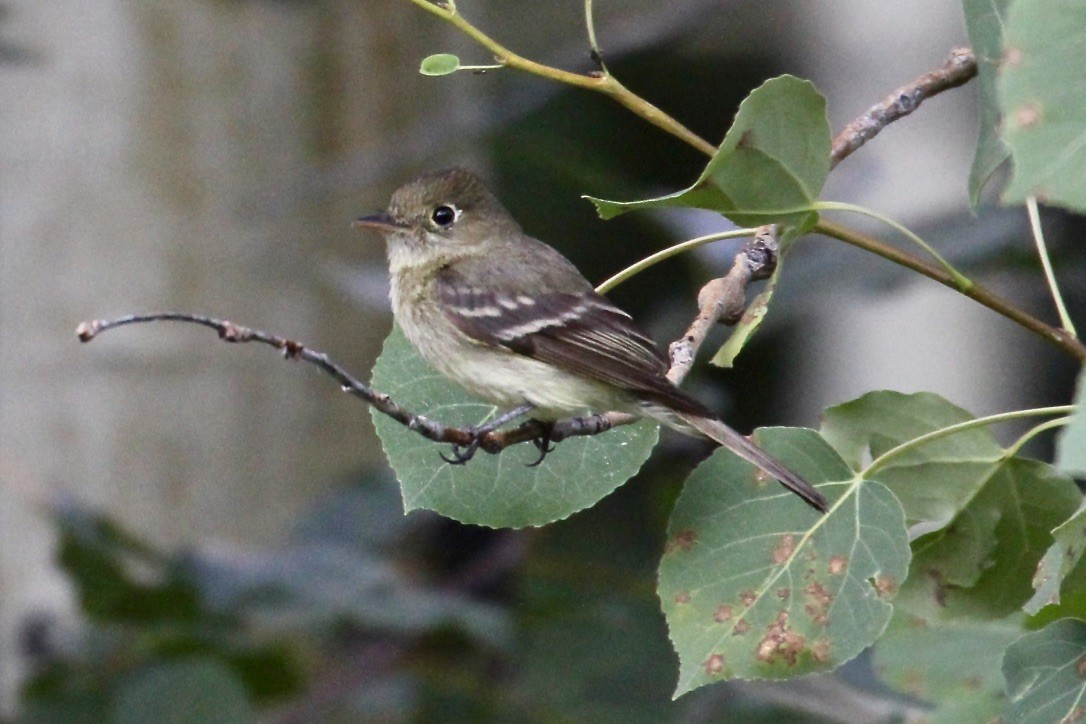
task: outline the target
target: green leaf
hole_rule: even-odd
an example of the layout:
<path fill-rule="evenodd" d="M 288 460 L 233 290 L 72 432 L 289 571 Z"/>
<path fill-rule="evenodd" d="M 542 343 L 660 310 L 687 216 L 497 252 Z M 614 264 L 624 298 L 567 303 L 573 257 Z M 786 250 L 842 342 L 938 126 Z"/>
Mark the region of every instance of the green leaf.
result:
<path fill-rule="evenodd" d="M 703 208 L 718 211 L 740 226 L 752 226 L 777 223 L 809 229 L 817 222 L 817 213 L 812 209 L 829 171 L 830 135 L 824 99 L 810 82 L 786 75 L 767 81 L 744 100 L 730 130 L 701 175 L 691 188 L 663 197 L 635 202 L 617 202 L 588 197 L 597 207 L 601 217 L 608 219 L 633 209 L 674 206 Z"/>
<path fill-rule="evenodd" d="M 781 269 L 784 255 L 778 254 L 777 266 L 763 289 L 747 306 L 740 321 L 736 324 L 728 338 L 709 362 L 714 365 L 727 368 L 732 367 L 735 359 L 750 338 L 760 325 L 768 311 L 768 306 L 781 273 Z"/>
<path fill-rule="evenodd" d="M 1003 620 L 979 622 L 965 620 L 934 625 L 903 612 L 896 606 L 895 614 L 885 633 L 874 646 L 873 667 L 887 683 L 907 694 L 932 703 L 947 704 L 978 694 L 998 700 L 1002 698 L 1004 685 L 1000 663 L 1004 649 L 1024 631 L 1018 622 Z M 966 721 L 987 721 L 984 717 L 968 716 Z M 985 699 L 974 700 L 974 706 L 985 706 Z"/>
<path fill-rule="evenodd" d="M 451 74 L 457 71 L 461 66 L 460 62 L 458 57 L 451 54 L 443 53 L 431 55 L 423 59 L 421 63 L 419 72 L 423 75 L 430 76 L 442 76 Z"/>
<path fill-rule="evenodd" d="M 1065 427 L 1057 439 L 1056 466 L 1062 471 L 1072 475 L 1086 477 L 1086 368 L 1079 375 L 1077 392 L 1075 402 L 1078 408 L 1069 425 Z"/>
<path fill-rule="evenodd" d="M 109 691 L 102 687 L 92 687 L 88 686 L 71 691 L 52 691 L 45 694 L 23 692 L 23 698 L 20 702 L 20 716 L 14 720 L 20 724 L 100 724 L 109 720 Z M 76 678 L 68 674 L 64 678 Z"/>
<path fill-rule="evenodd" d="M 1004 31 L 1004 52 L 999 67 L 998 88 L 1003 118 L 1003 134 L 1013 156 L 1013 176 L 1002 200 L 1007 203 L 1019 203 L 1032 194 L 1049 204 L 1060 205 L 1078 211 L 1086 211 L 1086 87 L 1082 70 L 1086 65 L 1086 4 L 1078 0 L 1018 0 L 1011 5 Z"/>
<path fill-rule="evenodd" d="M 983 188 L 995 172 L 1009 157 L 1010 151 L 999 134 L 1000 113 L 996 89 L 997 66 L 1002 52 L 1003 26 L 1010 0 L 962 0 L 968 35 L 977 59 L 980 109 L 980 127 L 977 148 L 970 175 L 969 184 L 970 199 L 974 208 L 978 205 Z"/>
<path fill-rule="evenodd" d="M 1009 646 L 1002 662 L 1009 702 L 1002 718 L 1006 724 L 1029 723 L 1048 724 L 1052 722 L 1072 722 L 1080 720 L 1086 713 L 1083 702 L 1086 697 L 1086 623 L 1076 619 L 1063 619 L 1035 632 L 1025 634 Z"/>
<path fill-rule="evenodd" d="M 152 665 L 135 673 L 119 685 L 110 722 L 117 724 L 144 724 L 149 721 L 158 724 L 242 724 L 256 721 L 256 715 L 248 701 L 243 687 L 225 665 L 211 658 L 193 658 Z"/>
<path fill-rule="evenodd" d="M 1064 581 L 1078 568 L 1086 548 L 1086 501 L 1075 514 L 1052 531 L 1054 542 L 1038 563 L 1033 579 L 1035 594 L 1023 607 L 1027 613 L 1036 614 L 1045 606 L 1059 604 Z"/>
<path fill-rule="evenodd" d="M 959 512 L 994 473 L 1004 453 L 988 429 L 974 428 L 918 446 L 890 460 L 876 471 L 875 476 L 890 488 L 901 501 L 910 524 L 918 522 L 947 522 Z M 825 410 L 821 433 L 856 472 L 864 468 L 868 457 L 874 458 L 901 444 L 938 429 L 973 419 L 969 413 L 932 393 L 905 394 L 891 391 L 878 391 Z"/>
<path fill-rule="evenodd" d="M 948 526 L 914 541 L 913 572 L 899 599 L 899 604 L 930 619 L 966 615 L 992 619 L 1005 617 L 1019 610 L 1033 595 L 1031 582 L 1039 562 L 1052 541 L 1051 530 L 1073 513 L 1081 497 L 1074 483 L 1047 464 L 1020 458 L 1011 458 L 996 468 L 975 497 Z"/>
<path fill-rule="evenodd" d="M 429 441 L 377 411 L 373 410 L 374 423 L 390 463 L 400 481 L 406 512 L 423 507 L 460 521 L 494 527 L 540 526 L 591 506 L 635 474 L 650 454 L 658 438 L 657 425 L 646 422 L 620 427 L 599 435 L 564 440 L 538 467 L 527 467 L 539 454 L 530 444 L 516 446 L 493 456 L 480 452 L 467 465 L 448 465 L 438 455 L 448 447 Z M 393 329 L 373 370 L 373 386 L 411 410 L 453 426 L 468 426 L 484 422 L 496 409 L 491 405 L 471 400 L 467 393 L 428 367 L 397 327 Z"/>
<path fill-rule="evenodd" d="M 756 440 L 772 455 L 820 487 L 830 500 L 830 512 L 820 517 L 773 481 L 764 479 L 754 467 L 721 448 L 689 476 L 669 523 L 668 543 L 660 565 L 658 589 L 673 643 L 681 661 L 677 695 L 712 682 L 735 678 L 781 678 L 832 669 L 856 656 L 882 633 L 893 612 L 889 602 L 907 573 L 909 551 L 903 512 L 894 497 L 880 482 L 858 482 L 842 459 L 811 429 L 774 428 L 757 431 Z"/>
<path fill-rule="evenodd" d="M 972 692 L 964 694 L 960 697 L 944 702 L 923 719 L 924 724 L 962 724 L 962 722 L 999 722 L 1004 706 L 1004 697 L 1001 691 L 998 695 L 990 692 Z M 999 663 L 1001 658 L 997 657 L 994 662 Z"/>

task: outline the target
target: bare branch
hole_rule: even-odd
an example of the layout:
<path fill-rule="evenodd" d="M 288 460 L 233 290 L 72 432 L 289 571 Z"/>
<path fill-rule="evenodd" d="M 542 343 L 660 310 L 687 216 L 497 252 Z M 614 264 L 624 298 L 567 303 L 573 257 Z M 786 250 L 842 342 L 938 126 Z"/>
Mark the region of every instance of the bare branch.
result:
<path fill-rule="evenodd" d="M 699 312 L 684 335 L 669 346 L 671 365 L 667 378 L 678 385 L 690 370 L 695 360 L 697 353 L 715 323 L 734 325 L 741 319 L 746 307 L 745 297 L 746 289 L 751 282 L 769 278 L 776 268 L 779 245 L 778 239 L 780 228 L 776 224 L 760 227 L 753 238 L 746 242 L 736 255 L 731 269 L 726 276 L 712 280 L 701 289 L 698 295 Z"/>
<path fill-rule="evenodd" d="M 976 55 L 968 48 L 954 49 L 943 66 L 924 74 L 911 83 L 895 90 L 861 116 L 849 123 L 833 140 L 831 150 L 831 169 L 869 140 L 873 139 L 885 126 L 915 111 L 924 100 L 944 91 L 961 86 L 977 75 Z"/>
<path fill-rule="evenodd" d="M 473 433 L 469 430 L 446 426 L 425 416 L 412 413 L 394 401 L 386 394 L 376 391 L 353 376 L 324 353 L 313 350 L 301 343 L 228 321 L 200 315 L 172 312 L 129 315 L 112 319 L 103 319 L 81 322 L 75 332 L 82 343 L 90 342 L 104 331 L 133 324 L 172 321 L 199 325 L 215 330 L 223 341 L 234 343 L 259 343 L 279 349 L 287 359 L 300 360 L 314 365 L 339 383 L 342 390 L 369 403 L 377 410 L 431 441 L 465 445 L 472 443 Z M 550 441 L 557 442 L 570 437 L 595 435 L 617 426 L 632 423 L 639 418 L 623 413 L 613 412 L 558 421 L 550 432 Z M 511 445 L 540 438 L 544 433 L 544 425 L 531 419 L 515 429 L 493 431 L 482 438 L 480 447 L 489 453 L 494 454 Z"/>

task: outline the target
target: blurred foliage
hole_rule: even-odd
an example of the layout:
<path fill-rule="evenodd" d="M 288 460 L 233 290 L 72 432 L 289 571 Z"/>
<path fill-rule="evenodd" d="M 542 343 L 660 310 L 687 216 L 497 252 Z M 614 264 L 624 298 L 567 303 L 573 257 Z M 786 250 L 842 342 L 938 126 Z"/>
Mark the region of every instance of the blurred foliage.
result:
<path fill-rule="evenodd" d="M 397 721 L 467 720 L 665 722 L 729 715 L 729 721 L 826 721 L 787 701 L 777 702 L 735 686 L 707 688 L 671 702 L 676 667 L 653 588 L 660 538 L 645 531 L 661 531 L 678 488 L 672 461 L 659 461 L 649 475 L 588 511 L 538 531 L 494 531 L 454 523 L 421 510 L 403 517 L 394 482 L 379 475 L 343 488 L 317 507 L 282 545 L 264 550 L 163 552 L 150 546 L 99 513 L 68 504 L 54 512 L 62 538 L 58 558 L 76 586 L 87 619 L 77 639 L 43 657 L 25 689 L 23 722 L 106 722 Z"/>

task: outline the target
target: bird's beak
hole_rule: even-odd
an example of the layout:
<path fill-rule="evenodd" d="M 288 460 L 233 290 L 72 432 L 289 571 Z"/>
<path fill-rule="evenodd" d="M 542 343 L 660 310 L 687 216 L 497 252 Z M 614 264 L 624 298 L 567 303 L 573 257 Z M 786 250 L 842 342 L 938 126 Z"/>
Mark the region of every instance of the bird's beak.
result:
<path fill-rule="evenodd" d="M 408 228 L 407 225 L 396 221 L 391 215 L 385 212 L 375 214 L 358 218 L 353 224 L 353 228 L 360 229 L 372 229 L 380 232 L 387 233 Z"/>

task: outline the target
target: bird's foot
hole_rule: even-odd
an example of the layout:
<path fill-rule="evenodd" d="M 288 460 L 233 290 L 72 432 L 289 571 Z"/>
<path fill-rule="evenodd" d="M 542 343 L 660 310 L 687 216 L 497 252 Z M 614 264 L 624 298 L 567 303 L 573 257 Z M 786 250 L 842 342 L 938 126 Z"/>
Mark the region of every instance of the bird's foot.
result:
<path fill-rule="evenodd" d="M 530 404 L 526 404 L 505 413 L 490 421 L 481 425 L 467 429 L 472 441 L 465 445 L 457 443 L 452 443 L 450 456 L 440 453 L 440 457 L 447 463 L 451 465 L 463 465 L 473 458 L 476 452 L 480 449 L 483 439 L 491 432 L 497 429 L 502 425 L 512 420 L 531 412 L 535 407 Z M 546 436 L 549 440 L 549 430 Z"/>
<path fill-rule="evenodd" d="M 472 429 L 473 440 L 467 445 L 461 445 L 454 442 L 451 446 L 451 454 L 447 457 L 443 452 L 438 455 L 447 463 L 451 465 L 463 465 L 473 458 L 475 454 L 480 447 L 482 438 L 490 431 L 488 430 L 480 431 Z"/>
<path fill-rule="evenodd" d="M 541 436 L 532 440 L 533 445 L 540 451 L 538 458 L 532 463 L 527 464 L 527 467 L 535 467 L 541 464 L 549 453 L 553 452 L 557 447 L 552 443 L 551 438 L 555 422 L 551 421 L 542 421 L 536 420 L 543 426 L 543 431 Z"/>

